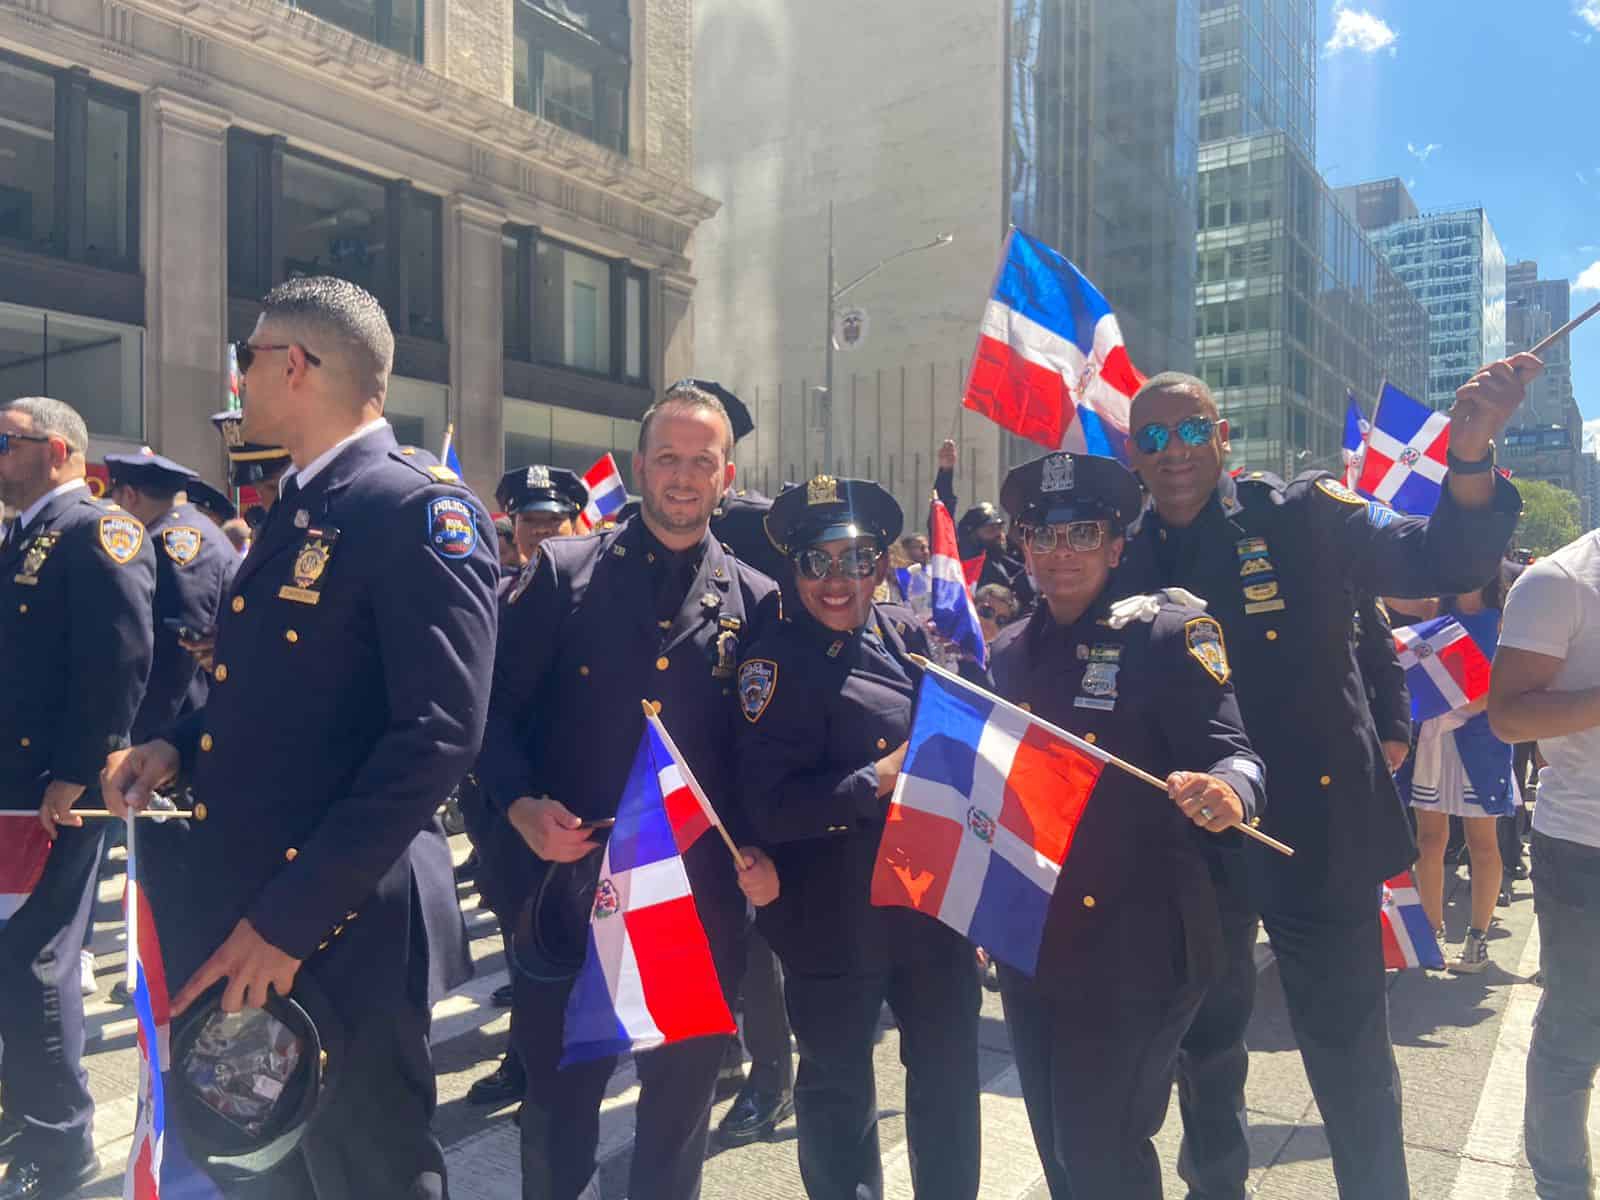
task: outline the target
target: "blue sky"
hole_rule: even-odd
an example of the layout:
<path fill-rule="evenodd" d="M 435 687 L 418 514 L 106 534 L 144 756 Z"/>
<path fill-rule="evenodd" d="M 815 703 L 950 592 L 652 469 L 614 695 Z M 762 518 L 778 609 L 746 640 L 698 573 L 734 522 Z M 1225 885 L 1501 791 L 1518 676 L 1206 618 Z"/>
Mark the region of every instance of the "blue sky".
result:
<path fill-rule="evenodd" d="M 1565 277 L 1574 281 L 1573 315 L 1600 299 L 1600 132 L 1595 119 L 1595 85 L 1600 76 L 1600 0 L 1343 0 L 1336 4 L 1319 0 L 1318 160 L 1324 174 L 1335 187 L 1389 175 L 1404 178 L 1422 210 L 1482 204 L 1510 261 L 1536 259 L 1543 278 Z M 1599 316 L 1573 335 L 1574 391 L 1585 418 L 1600 418 L 1600 320 Z"/>

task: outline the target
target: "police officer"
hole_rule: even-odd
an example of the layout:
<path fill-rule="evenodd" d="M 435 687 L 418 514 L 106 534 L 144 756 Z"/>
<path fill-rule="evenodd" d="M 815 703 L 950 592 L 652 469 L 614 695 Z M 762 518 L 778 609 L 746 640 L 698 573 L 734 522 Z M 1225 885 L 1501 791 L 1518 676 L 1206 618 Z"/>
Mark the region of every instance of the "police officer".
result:
<path fill-rule="evenodd" d="M 959 556 L 965 561 L 984 555 L 984 563 L 975 587 L 999 584 L 1009 589 L 1015 597 L 1020 611 L 1026 611 L 1034 603 L 1034 592 L 1021 558 L 1007 543 L 1004 516 L 991 502 L 982 501 L 967 510 L 956 524 Z M 938 471 L 935 478 L 935 493 L 954 519 L 957 501 L 953 488 L 954 472 L 959 458 L 955 440 L 947 439 L 941 445 L 938 456 Z"/>
<path fill-rule="evenodd" d="M 270 509 L 277 499 L 279 479 L 291 464 L 290 456 L 283 447 L 249 440 L 244 433 L 244 412 L 240 409 L 220 412 L 209 417 L 222 440 L 229 461 L 230 473 L 229 482 L 235 490 L 253 489 L 258 501 L 258 506 L 264 510 Z"/>
<path fill-rule="evenodd" d="M 1295 1033 L 1325 1125 L 1341 1195 L 1350 1200 L 1392 1200 L 1409 1195 L 1402 1139 L 1400 1085 L 1389 1040 L 1384 970 L 1374 897 L 1378 884 L 1415 860 L 1416 847 L 1379 745 L 1351 648 L 1351 622 L 1357 591 L 1405 597 L 1466 591 L 1493 575 L 1521 505 L 1515 489 L 1493 472 L 1492 442 L 1539 368 L 1538 359 L 1521 355 L 1484 369 L 1458 392 L 1444 494 L 1431 521 L 1406 517 L 1365 501 L 1325 472 L 1310 472 L 1289 485 L 1256 471 L 1234 480 L 1223 470 L 1229 432 L 1204 381 L 1176 373 L 1159 374 L 1141 387 L 1132 405 L 1130 455 L 1153 500 L 1124 556 L 1117 587 L 1132 593 L 1178 584 L 1205 598 L 1227 637 L 1247 729 L 1268 765 L 1272 799 L 1263 826 L 1298 850 L 1290 859 L 1247 845 L 1251 885 L 1223 895 L 1229 966 L 1195 1020 L 1179 1067 L 1186 1139 L 1178 1168 L 1197 1199 L 1242 1197 L 1250 1158 L 1244 1125 L 1245 1031 L 1253 1000 L 1256 911 L 1271 937 Z"/>
<path fill-rule="evenodd" d="M 531 560 L 544 540 L 554 536 L 570 536 L 577 532 L 576 519 L 588 502 L 588 490 L 582 479 L 572 471 L 540 464 L 534 464 L 509 470 L 502 476 L 496 490 L 496 500 L 513 519 L 516 543 L 523 562 Z"/>
<path fill-rule="evenodd" d="M 204 704 L 208 680 L 179 639 L 190 634 L 211 635 L 240 557 L 215 526 L 187 501 L 186 489 L 193 486 L 196 472 L 159 455 L 140 453 L 106 455 L 111 499 L 140 519 L 155 550 L 154 658 L 144 698 L 132 726 L 131 739 L 137 743 L 158 735 L 169 723 Z"/>
<path fill-rule="evenodd" d="M 0 810 L 36 813 L 54 840 L 35 888 L 0 931 L 0 1104 L 0 1154 L 12 1159 L 0 1186 L 3 1200 L 33 1200 L 70 1194 L 98 1169 L 92 1134 L 93 1104 L 80 1062 L 85 1038 L 78 955 L 91 917 L 102 825 L 85 826 L 70 810 L 87 793 L 91 807 L 105 753 L 124 747 L 150 672 L 156 563 L 144 527 L 114 503 L 93 498 L 85 482 L 88 431 L 77 411 L 54 399 L 26 397 L 0 407 L 0 503 L 19 512 L 0 551 Z"/>
<path fill-rule="evenodd" d="M 1139 489 L 1132 475 L 1113 459 L 1060 452 L 1017 467 L 1003 481 L 1002 502 L 1022 532 L 1027 564 L 1043 600 L 1031 616 L 1004 629 L 992 646 L 992 670 L 999 695 L 1166 780 L 1169 799 L 1119 768 L 1105 766 L 1088 798 L 1051 901 L 1035 975 L 999 963 L 1003 1007 L 1027 1107 L 1052 1197 L 1160 1198 L 1162 1177 L 1150 1139 L 1164 1121 L 1180 1039 L 1221 959 L 1223 950 L 1212 873 L 1236 853 L 1240 836 L 1227 830 L 1254 817 L 1262 798 L 1263 770 L 1243 731 L 1221 628 L 1212 616 L 1156 593 L 1113 608 L 1108 582 L 1124 546 L 1123 529 L 1138 511 Z"/>
<path fill-rule="evenodd" d="M 715 807 L 738 835 L 731 743 L 738 716 L 734 677 L 741 652 L 780 609 L 775 584 L 725 552 L 708 532 L 710 514 L 733 478 L 731 429 L 722 403 L 699 388 L 677 384 L 643 416 L 633 471 L 642 500 L 639 514 L 594 537 L 548 540 L 507 596 L 497 654 L 489 728 L 477 770 L 490 801 L 503 810 L 536 857 L 535 884 L 566 878 L 598 849 L 592 822 L 613 816 L 643 729 L 640 700 L 650 701 Z M 546 970 L 538 980 L 519 970 L 515 977 L 516 1033 L 528 1084 L 520 1118 L 524 1198 L 571 1200 L 593 1185 L 600 1101 L 615 1060 L 595 1060 L 560 1069 L 563 1017 L 572 979 Z M 714 1087 L 726 1042 L 700 1037 L 634 1055 L 640 1083 L 629 1193 L 636 1200 L 688 1199 L 698 1193 Z M 684 855 L 697 906 L 725 991 L 736 981 L 747 911 L 739 883 L 766 870 L 752 853 L 753 868 L 737 876 L 726 847 L 704 837 Z"/>
<path fill-rule="evenodd" d="M 904 752 L 919 671 L 909 655 L 929 653 L 926 638 L 910 610 L 871 602 L 888 573 L 888 549 L 904 524 L 900 506 L 876 483 L 821 476 L 781 492 L 767 518 L 768 533 L 792 562 L 793 590 L 789 619 L 762 634 L 740 667 L 739 785 L 752 825 L 779 868 L 780 896 L 758 914 L 758 922 L 784 965 L 788 1008 L 801 1053 L 795 1095 L 801 1174 L 808 1196 L 829 1200 L 883 1195 L 872 1057 L 881 1008 L 887 999 L 900 1028 L 914 1188 L 919 1198 L 976 1197 L 980 1149 L 977 1064 L 979 987 L 970 944 L 950 927 L 908 908 L 871 906 L 871 882 L 891 793 Z"/>
<path fill-rule="evenodd" d="M 268 293 L 252 339 L 237 346 L 249 437 L 284 444 L 295 462 L 262 535 L 235 576 L 218 632 L 212 689 L 206 705 L 157 739 L 107 761 L 105 791 L 112 809 L 145 802 L 149 791 L 182 770 L 191 780 L 195 817 L 186 858 L 188 902 L 160 932 L 177 1015 L 220 984 L 224 1011 L 261 1006 L 270 989 L 290 996 L 298 973 L 307 971 L 348 1027 L 337 1087 L 315 1115 L 300 1148 L 318 1198 L 401 1196 L 434 1200 L 445 1195 L 443 1150 L 429 1128 L 436 1093 L 428 1041 L 430 1000 L 470 974 L 449 852 L 433 813 L 473 760 L 486 714 L 496 614 L 493 590 L 498 571 L 486 513 L 451 471 L 404 456 L 382 414 L 394 348 L 389 323 L 377 300 L 347 281 L 321 277 L 288 281 Z"/>

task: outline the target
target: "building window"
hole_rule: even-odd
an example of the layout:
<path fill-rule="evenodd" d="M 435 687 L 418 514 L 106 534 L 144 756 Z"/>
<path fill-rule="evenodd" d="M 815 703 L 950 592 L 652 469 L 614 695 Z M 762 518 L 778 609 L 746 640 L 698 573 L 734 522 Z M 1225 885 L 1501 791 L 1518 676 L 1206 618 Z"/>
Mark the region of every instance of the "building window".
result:
<path fill-rule="evenodd" d="M 142 438 L 142 330 L 136 327 L 0 302 L 0 397 L 49 395 L 75 407 L 95 435 L 136 441 Z"/>
<path fill-rule="evenodd" d="M 644 349 L 646 344 L 646 293 L 647 277 L 642 271 L 629 270 L 626 276 L 625 289 L 625 340 L 624 375 L 626 379 L 636 382 L 646 382 Z"/>
<path fill-rule="evenodd" d="M 503 408 L 505 467 L 509 469 L 534 464 L 561 467 L 583 474 L 605 453 L 612 453 L 627 487 L 632 490 L 632 454 L 637 444 L 639 422 L 506 397 Z"/>
<path fill-rule="evenodd" d="M 289 0 L 292 6 L 418 62 L 423 61 L 423 0 Z"/>
<path fill-rule="evenodd" d="M 626 0 L 518 0 L 515 11 L 513 60 L 514 104 L 620 154 L 627 154 L 627 108 L 629 68 L 629 30 Z"/>
<path fill-rule="evenodd" d="M 55 70 L 0 55 L 0 186 L 0 238 L 26 250 L 116 270 L 135 271 L 138 267 L 138 97 L 95 82 L 81 69 Z"/>
<path fill-rule="evenodd" d="M 563 368 L 606 379 L 635 384 L 649 383 L 649 275 L 645 270 L 546 238 L 531 228 L 506 225 L 502 235 L 503 346 L 506 359 Z"/>
<path fill-rule="evenodd" d="M 387 196 L 381 181 L 295 155 L 285 154 L 282 169 L 282 196 L 283 244 L 279 277 L 286 278 L 332 274 L 349 280 L 376 294 L 381 293 L 390 244 L 387 234 Z"/>

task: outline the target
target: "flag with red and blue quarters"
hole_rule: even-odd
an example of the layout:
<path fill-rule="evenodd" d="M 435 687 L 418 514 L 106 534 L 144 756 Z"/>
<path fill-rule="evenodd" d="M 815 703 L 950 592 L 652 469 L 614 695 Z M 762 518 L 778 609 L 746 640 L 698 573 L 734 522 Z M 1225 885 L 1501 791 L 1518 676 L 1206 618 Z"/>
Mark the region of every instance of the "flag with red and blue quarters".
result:
<path fill-rule="evenodd" d="M 1005 241 L 999 271 L 984 313 L 964 399 L 965 406 L 1052 451 L 1059 449 L 1115 457 L 1126 463 L 1131 398 L 1144 379 L 1129 360 L 1116 317 L 1104 296 L 1065 256 L 1014 228 Z"/>
<path fill-rule="evenodd" d="M 1086 804 L 1103 768 L 1103 759 L 1089 745 L 1041 723 L 1017 707 L 946 674 L 930 670 L 923 673 L 905 759 L 893 793 L 871 885 L 872 904 L 911 907 L 945 923 L 1014 968 L 1034 975 L 1051 899 Z"/>
<path fill-rule="evenodd" d="M 1406 395 L 1393 385 L 1385 381 L 1372 419 L 1355 490 L 1400 512 L 1411 515 L 1431 516 L 1440 499 L 1448 466 L 1449 418 Z"/>
<path fill-rule="evenodd" d="M 1410 872 L 1405 871 L 1382 884 L 1380 918 L 1385 967 L 1389 969 L 1424 968 L 1444 969 L 1442 949 L 1424 911 Z"/>
<path fill-rule="evenodd" d="M 0 929 L 20 910 L 40 880 L 51 846 L 50 840 L 35 811 L 0 813 Z"/>
<path fill-rule="evenodd" d="M 627 504 L 627 492 L 619 469 L 612 454 L 608 452 L 595 462 L 582 477 L 589 493 L 589 502 L 577 519 L 581 532 L 588 532 L 598 528 L 607 520 L 614 518 Z"/>
<path fill-rule="evenodd" d="M 1341 452 L 1345 470 L 1345 485 L 1354 489 L 1361 473 L 1367 437 L 1371 427 L 1362 413 L 1354 393 L 1347 389 L 1347 407 L 1341 446 Z"/>
<path fill-rule="evenodd" d="M 1487 695 L 1497 636 L 1498 612 L 1490 611 L 1468 616 L 1448 615 L 1393 630 L 1398 661 L 1406 673 L 1406 686 L 1412 698 L 1412 720 L 1425 721 L 1465 707 Z"/>
<path fill-rule="evenodd" d="M 672 754 L 653 721 L 645 727 L 603 855 L 591 916 L 587 954 L 566 1005 L 562 1065 L 653 1048 L 690 1038 L 736 1033 L 680 855 L 715 822 L 685 766 Z"/>
<path fill-rule="evenodd" d="M 981 667 L 987 667 L 988 652 L 972 595 L 970 582 L 959 554 L 956 533 L 948 509 L 935 497 L 930 503 L 930 557 L 928 567 L 932 604 L 932 619 L 938 633 L 955 644 Z"/>

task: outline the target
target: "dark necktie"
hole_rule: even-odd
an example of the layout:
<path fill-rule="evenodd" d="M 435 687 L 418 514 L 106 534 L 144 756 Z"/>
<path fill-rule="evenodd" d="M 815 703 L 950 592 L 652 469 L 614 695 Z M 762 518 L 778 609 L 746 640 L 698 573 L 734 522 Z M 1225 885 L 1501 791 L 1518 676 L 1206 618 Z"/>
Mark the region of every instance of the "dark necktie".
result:
<path fill-rule="evenodd" d="M 664 555 L 657 568 L 655 603 L 655 617 L 663 628 L 668 628 L 682 606 L 694 577 L 695 565 L 687 554 Z"/>

